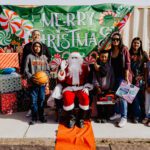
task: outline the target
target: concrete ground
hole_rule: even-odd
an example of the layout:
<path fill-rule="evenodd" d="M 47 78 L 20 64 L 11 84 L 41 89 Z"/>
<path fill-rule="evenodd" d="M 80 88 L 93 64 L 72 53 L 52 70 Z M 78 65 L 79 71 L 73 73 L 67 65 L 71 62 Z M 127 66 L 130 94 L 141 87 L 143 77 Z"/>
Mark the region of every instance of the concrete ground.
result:
<path fill-rule="evenodd" d="M 30 147 L 29 150 L 33 150 L 32 149 L 31 145 L 37 146 L 36 150 L 40 149 L 40 145 L 38 144 L 42 144 L 46 146 L 51 144 L 51 149 L 54 149 L 55 142 L 58 125 L 59 124 L 55 122 L 54 116 L 54 112 L 47 109 L 46 111 L 48 122 L 44 124 L 40 123 L 30 126 L 29 127 L 28 122 L 30 119 L 25 116 L 27 112 L 20 112 L 14 113 L 11 115 L 0 115 L 0 150 L 1 150 L 2 146 L 4 150 L 6 145 L 18 145 L 15 143 L 25 143 Z M 108 123 L 103 124 L 95 123 L 92 120 L 92 126 L 96 142 L 97 148 L 99 150 L 115 150 L 119 149 L 124 150 L 124 149 L 131 150 L 129 149 L 142 150 L 150 150 L 150 128 L 145 126 L 142 124 L 133 124 L 128 122 L 126 126 L 123 128 L 119 128 L 114 125 L 116 124 Z M 49 149 L 50 147 L 44 147 L 46 148 L 42 150 L 47 150 L 47 148 Z M 20 150 L 16 147 L 15 148 L 16 150 Z M 23 148 L 23 146 L 21 150 L 25 150 Z M 5 149 L 8 150 L 10 149 Z"/>

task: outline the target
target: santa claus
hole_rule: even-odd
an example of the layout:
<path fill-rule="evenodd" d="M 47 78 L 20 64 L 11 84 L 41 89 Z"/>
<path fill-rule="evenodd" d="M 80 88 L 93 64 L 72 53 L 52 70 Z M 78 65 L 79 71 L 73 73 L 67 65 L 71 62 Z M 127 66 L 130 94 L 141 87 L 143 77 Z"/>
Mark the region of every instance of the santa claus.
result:
<path fill-rule="evenodd" d="M 91 90 L 93 88 L 91 84 L 87 83 L 88 81 L 89 69 L 87 65 L 83 64 L 83 59 L 79 52 L 72 52 L 69 57 L 67 63 L 66 61 L 62 61 L 61 68 L 59 72 L 58 73 L 58 80 L 62 83 L 63 87 L 63 89 L 62 93 L 64 102 L 63 107 L 63 108 L 66 112 L 67 116 L 67 126 L 68 128 L 72 128 L 75 124 L 77 121 L 77 125 L 81 128 L 85 127 L 84 126 L 84 121 L 85 117 L 88 112 L 89 108 L 89 90 Z M 77 118 L 73 115 L 73 111 L 75 104 L 74 106 L 74 101 L 77 96 L 79 103 L 79 113 Z"/>

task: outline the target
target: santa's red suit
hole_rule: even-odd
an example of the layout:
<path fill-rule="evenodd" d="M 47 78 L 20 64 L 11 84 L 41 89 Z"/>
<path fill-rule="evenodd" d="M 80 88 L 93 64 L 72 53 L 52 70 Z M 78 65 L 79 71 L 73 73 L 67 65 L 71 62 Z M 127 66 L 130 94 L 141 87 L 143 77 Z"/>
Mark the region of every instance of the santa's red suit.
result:
<path fill-rule="evenodd" d="M 87 83 L 87 80 L 89 72 L 88 66 L 83 64 L 83 62 L 80 66 L 80 71 L 78 73 L 74 73 L 76 69 L 79 70 L 76 68 L 74 66 L 71 73 L 69 66 L 70 68 L 70 64 L 68 62 L 68 66 L 63 70 L 59 71 L 58 76 L 58 80 L 62 83 L 64 83 L 64 87 L 62 93 L 64 101 L 64 105 L 63 107 L 65 111 L 69 111 L 73 109 L 74 107 L 74 103 L 75 97 L 77 97 L 79 102 L 79 105 L 80 109 L 84 110 L 88 110 L 89 108 L 89 101 L 88 88 L 91 88 L 90 84 Z M 75 56 L 76 59 L 78 59 L 78 55 L 75 54 L 77 53 L 73 53 L 72 55 L 71 53 L 72 60 Z M 74 62 L 72 63 L 77 63 L 75 62 Z M 73 75 L 74 74 L 76 75 Z"/>

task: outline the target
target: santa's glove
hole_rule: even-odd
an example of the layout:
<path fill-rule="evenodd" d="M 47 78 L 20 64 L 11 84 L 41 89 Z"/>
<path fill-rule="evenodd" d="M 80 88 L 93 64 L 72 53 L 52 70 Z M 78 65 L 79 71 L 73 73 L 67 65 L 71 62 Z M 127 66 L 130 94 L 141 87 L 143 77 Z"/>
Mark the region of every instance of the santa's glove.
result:
<path fill-rule="evenodd" d="M 83 88 L 83 90 L 82 91 L 88 95 L 89 95 L 89 89 L 87 88 Z"/>
<path fill-rule="evenodd" d="M 65 70 L 68 64 L 67 64 L 66 60 L 62 60 L 60 67 L 61 70 Z"/>
<path fill-rule="evenodd" d="M 60 70 L 58 73 L 58 80 L 62 81 L 65 80 L 66 74 L 67 73 L 63 70 Z"/>
<path fill-rule="evenodd" d="M 84 86 L 84 88 L 88 88 L 89 91 L 93 90 L 93 85 L 89 83 L 86 83 Z"/>

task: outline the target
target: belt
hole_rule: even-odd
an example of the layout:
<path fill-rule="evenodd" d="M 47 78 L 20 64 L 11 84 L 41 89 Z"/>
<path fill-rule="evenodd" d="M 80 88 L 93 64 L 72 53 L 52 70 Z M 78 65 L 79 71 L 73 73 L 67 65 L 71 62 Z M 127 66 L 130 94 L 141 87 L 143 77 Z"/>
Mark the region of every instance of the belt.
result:
<path fill-rule="evenodd" d="M 71 85 L 67 84 L 66 86 L 74 86 L 79 87 L 85 85 L 83 84 L 77 84 Z"/>

